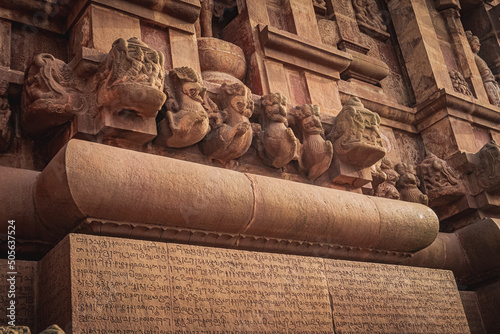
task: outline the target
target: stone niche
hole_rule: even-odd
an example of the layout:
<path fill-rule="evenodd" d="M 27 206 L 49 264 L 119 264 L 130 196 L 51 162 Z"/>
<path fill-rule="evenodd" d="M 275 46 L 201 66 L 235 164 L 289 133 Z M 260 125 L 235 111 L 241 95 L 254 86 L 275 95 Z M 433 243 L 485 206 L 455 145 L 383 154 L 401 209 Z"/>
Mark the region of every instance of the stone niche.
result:
<path fill-rule="evenodd" d="M 458 290 L 452 273 L 448 271 L 389 265 L 224 249 L 76 234 L 70 234 L 42 259 L 39 268 L 38 328 L 43 328 L 52 323 L 57 323 L 70 333 L 116 333 L 117 329 L 129 333 L 210 333 L 216 332 L 273 333 L 454 333 L 470 333 Z"/>

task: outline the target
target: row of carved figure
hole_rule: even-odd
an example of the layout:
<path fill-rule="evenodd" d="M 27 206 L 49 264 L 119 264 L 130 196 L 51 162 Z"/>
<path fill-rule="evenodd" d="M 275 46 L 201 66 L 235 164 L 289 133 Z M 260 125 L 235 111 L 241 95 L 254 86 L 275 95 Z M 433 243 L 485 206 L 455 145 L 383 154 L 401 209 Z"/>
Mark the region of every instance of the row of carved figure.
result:
<path fill-rule="evenodd" d="M 329 169 L 334 153 L 336 160 L 359 169 L 367 168 L 384 158 L 385 153 L 379 129 L 380 117 L 364 107 L 358 98 L 350 98 L 336 117 L 331 132 L 325 136 L 318 106 L 307 104 L 288 109 L 286 99 L 279 93 L 266 94 L 260 98 L 259 121 L 253 124 L 250 120 L 254 112 L 254 101 L 250 90 L 242 83 L 224 84 L 219 88 L 219 93 L 210 97 L 198 73 L 187 67 L 175 68 L 165 75 L 163 55 L 135 38 L 126 41 L 120 38 L 114 43 L 110 52 L 92 72 L 86 71 L 84 75 L 74 71 L 70 66 L 48 54 L 40 54 L 35 56 L 26 74 L 22 100 L 23 108 L 22 120 L 25 133 L 35 136 L 47 136 L 52 130 L 69 122 L 77 116 L 79 125 L 91 124 L 96 134 L 101 127 L 117 127 L 118 131 L 110 132 L 118 137 L 131 128 L 135 135 L 142 131 L 146 132 L 157 127 L 159 133 L 154 140 L 157 145 L 176 148 L 185 147 L 197 144 L 204 155 L 225 165 L 245 154 L 255 138 L 255 146 L 264 163 L 275 168 L 281 168 L 294 160 L 298 161 L 299 169 L 305 173 L 309 179 L 314 180 Z M 406 173 L 395 168 L 400 175 L 400 184 L 418 183 L 416 180 L 403 181 Z"/>

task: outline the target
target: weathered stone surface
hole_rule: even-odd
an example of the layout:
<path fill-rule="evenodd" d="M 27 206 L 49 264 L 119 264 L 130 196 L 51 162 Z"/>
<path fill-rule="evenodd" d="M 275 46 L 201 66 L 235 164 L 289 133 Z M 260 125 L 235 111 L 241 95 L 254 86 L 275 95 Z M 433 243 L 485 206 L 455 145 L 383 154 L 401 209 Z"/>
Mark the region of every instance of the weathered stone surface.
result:
<path fill-rule="evenodd" d="M 500 146 L 493 140 L 492 140 L 481 148 L 481 149 L 476 155 L 478 159 L 478 162 L 476 166 L 476 173 L 478 177 L 479 183 L 485 190 L 489 192 L 496 193 L 500 192 Z"/>
<path fill-rule="evenodd" d="M 232 81 L 237 82 L 243 79 L 246 73 L 246 65 L 245 56 L 241 48 L 231 43 L 219 39 L 206 37 L 204 38 L 198 38 L 198 49 L 200 60 L 200 64 L 204 80 L 221 84 L 224 82 L 218 82 L 215 79 L 217 75 L 216 73 L 220 73 L 219 75 L 227 74 L 229 78 L 233 77 Z"/>
<path fill-rule="evenodd" d="M 300 143 L 293 133 L 292 129 L 288 127 L 287 114 L 287 99 L 279 93 L 272 93 L 261 97 L 261 104 L 263 109 L 260 118 L 260 123 L 262 127 L 261 131 L 257 135 L 258 152 L 264 163 L 276 168 L 282 168 L 291 161 L 298 158 L 298 150 Z"/>
<path fill-rule="evenodd" d="M 478 302 L 476 294 L 474 291 L 460 291 L 460 295 L 464 309 L 470 329 L 471 334 L 486 334 L 486 333 L 478 306 Z"/>
<path fill-rule="evenodd" d="M 400 195 L 396 187 L 396 183 L 399 179 L 399 175 L 393 168 L 392 162 L 388 158 L 383 158 L 378 168 L 378 172 L 383 174 L 382 178 L 384 178 L 382 182 L 374 187 L 375 189 L 374 194 L 375 196 L 384 197 L 392 199 L 399 199 Z"/>
<path fill-rule="evenodd" d="M 447 271 L 293 256 L 181 245 L 113 238 L 71 234 L 43 261 L 67 261 L 68 268 L 58 274 L 70 283 L 73 308 L 63 308 L 59 318 L 73 317 L 72 332 L 83 332 L 112 330 L 119 326 L 123 330 L 153 330 L 158 327 L 166 331 L 183 330 L 190 332 L 200 330 L 248 331 L 254 333 L 262 331 L 331 333 L 334 329 L 347 333 L 370 333 L 376 328 L 385 333 L 399 333 L 403 330 L 430 333 L 470 333 L 452 273 Z M 44 302 L 60 303 L 61 297 L 55 296 L 53 300 Z"/>
<path fill-rule="evenodd" d="M 5 151 L 8 149 L 11 142 L 12 136 L 12 127 L 10 123 L 10 120 L 12 113 L 7 97 L 8 82 L 4 81 L 5 80 L 0 80 L 0 152 Z"/>

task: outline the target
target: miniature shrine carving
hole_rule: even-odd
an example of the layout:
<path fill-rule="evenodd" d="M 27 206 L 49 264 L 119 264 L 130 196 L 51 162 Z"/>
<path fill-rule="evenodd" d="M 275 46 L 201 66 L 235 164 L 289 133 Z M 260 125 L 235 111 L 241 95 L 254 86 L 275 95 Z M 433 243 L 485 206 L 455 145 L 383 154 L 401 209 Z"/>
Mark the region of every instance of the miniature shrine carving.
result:
<path fill-rule="evenodd" d="M 395 171 L 400 175 L 398 180 L 396 183 L 396 187 L 400 194 L 400 199 L 405 201 L 418 203 L 428 205 L 428 196 L 422 193 L 418 187 L 420 186 L 420 181 L 416 173 L 414 166 L 406 163 L 398 163 L 395 167 Z"/>
<path fill-rule="evenodd" d="M 384 180 L 375 187 L 374 191 L 374 195 L 379 197 L 383 197 L 393 199 L 399 199 L 400 195 L 396 187 L 396 183 L 399 178 L 399 174 L 393 169 L 393 165 L 391 161 L 387 158 L 383 158 L 380 163 L 380 166 L 377 165 L 378 173 L 383 175 Z"/>
<path fill-rule="evenodd" d="M 494 76 L 487 64 L 478 54 L 480 50 L 481 45 L 478 37 L 473 35 L 471 31 L 466 31 L 466 35 L 468 39 L 471 48 L 474 55 L 474 59 L 481 76 L 485 89 L 489 99 L 490 103 L 496 106 L 500 106 L 500 87 L 496 81 Z"/>
<path fill-rule="evenodd" d="M 298 158 L 298 150 L 299 142 L 292 130 L 288 125 L 287 118 L 287 101 L 285 97 L 279 93 L 273 93 L 262 96 L 261 102 L 263 109 L 260 120 L 262 129 L 256 138 L 259 155 L 265 164 L 277 168 L 282 168 L 291 161 Z"/>
<path fill-rule="evenodd" d="M 204 105 L 206 90 L 200 77 L 194 70 L 188 67 L 180 67 L 169 72 L 169 85 L 165 83 L 165 90 L 167 94 L 166 109 L 165 118 L 158 125 L 158 137 L 154 140 L 157 144 L 169 147 L 186 147 L 197 143 L 203 139 L 210 129 L 208 113 Z"/>
<path fill-rule="evenodd" d="M 0 152 L 7 150 L 10 144 L 12 136 L 12 129 L 10 123 L 9 123 L 12 113 L 7 97 L 8 82 L 1 80 L 0 83 Z"/>
<path fill-rule="evenodd" d="M 224 166 L 231 161 L 240 157 L 248 150 L 251 144 L 253 136 L 252 127 L 249 120 L 253 113 L 254 107 L 251 91 L 245 85 L 237 83 L 228 85 L 224 83 L 220 88 L 219 96 L 222 106 L 222 111 L 211 114 L 212 129 L 200 144 L 202 153 L 212 159 L 221 162 Z"/>
<path fill-rule="evenodd" d="M 352 165 L 362 167 L 369 167 L 385 156 L 386 151 L 383 145 L 379 129 L 380 123 L 380 119 L 379 115 L 365 108 L 358 98 L 354 97 L 348 100 L 336 118 L 330 135 L 336 155 L 341 160 Z"/>
<path fill-rule="evenodd" d="M 25 76 L 25 83 L 23 89 L 23 103 L 24 107 L 23 118 L 24 130 L 30 134 L 36 136 L 54 127 L 65 123 L 73 118 L 77 113 L 84 112 L 88 107 L 80 84 L 75 77 L 67 64 L 49 54 L 43 53 L 35 56 L 33 60 L 29 66 Z"/>
<path fill-rule="evenodd" d="M 443 160 L 431 153 L 430 152 L 418 167 L 418 172 L 422 177 L 425 190 L 430 206 L 442 206 L 450 203 L 465 195 L 465 188 L 457 172 L 456 172 Z"/>
<path fill-rule="evenodd" d="M 295 107 L 294 111 L 294 115 L 297 119 L 303 138 L 301 143 L 299 157 L 299 169 L 306 173 L 307 177 L 313 181 L 329 169 L 333 155 L 333 148 L 332 143 L 324 138 L 324 130 L 321 122 L 319 106 L 307 104 Z"/>
<path fill-rule="evenodd" d="M 484 145 L 477 154 L 479 161 L 476 167 L 476 171 L 478 178 L 479 183 L 487 192 L 496 193 L 500 193 L 500 146 L 493 140 Z"/>

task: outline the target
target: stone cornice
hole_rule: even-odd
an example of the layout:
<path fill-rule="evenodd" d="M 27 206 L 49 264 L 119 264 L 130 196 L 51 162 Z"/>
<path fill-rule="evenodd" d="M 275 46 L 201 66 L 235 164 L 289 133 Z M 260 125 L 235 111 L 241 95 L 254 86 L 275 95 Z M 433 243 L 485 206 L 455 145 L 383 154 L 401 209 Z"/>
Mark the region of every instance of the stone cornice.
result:
<path fill-rule="evenodd" d="M 353 58 L 350 54 L 338 50 L 338 49 L 324 45 L 310 42 L 293 34 L 265 25 L 259 24 L 258 28 L 260 41 L 266 57 L 272 58 L 294 66 L 309 70 L 317 73 L 326 76 L 336 79 L 340 79 L 340 73 L 344 71 L 351 63 Z"/>

